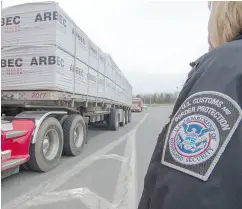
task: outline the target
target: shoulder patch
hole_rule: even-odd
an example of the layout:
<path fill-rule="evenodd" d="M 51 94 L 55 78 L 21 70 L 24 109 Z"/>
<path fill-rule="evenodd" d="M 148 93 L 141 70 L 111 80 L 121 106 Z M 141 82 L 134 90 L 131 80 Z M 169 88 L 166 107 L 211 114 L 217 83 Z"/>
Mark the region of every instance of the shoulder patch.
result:
<path fill-rule="evenodd" d="M 173 118 L 169 127 L 163 151 L 161 163 L 167 166 L 185 173 L 205 181 L 207 181 L 222 154 L 239 124 L 242 118 L 242 112 L 240 106 L 231 98 L 224 94 L 217 92 L 207 91 L 209 92 L 200 92 L 192 95 L 187 99 L 186 99 Z"/>

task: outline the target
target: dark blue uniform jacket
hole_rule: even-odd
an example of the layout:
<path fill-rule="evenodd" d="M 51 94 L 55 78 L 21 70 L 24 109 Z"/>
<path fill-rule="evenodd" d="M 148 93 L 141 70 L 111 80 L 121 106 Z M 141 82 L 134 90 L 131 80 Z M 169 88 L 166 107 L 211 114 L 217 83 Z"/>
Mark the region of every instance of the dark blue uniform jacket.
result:
<path fill-rule="evenodd" d="M 169 121 L 164 127 L 160 134 L 145 178 L 144 188 L 138 209 L 242 209 L 242 127 L 241 118 L 242 96 L 242 33 L 234 41 L 224 44 L 201 57 L 196 61 L 191 63 L 192 69 L 175 105 Z"/>

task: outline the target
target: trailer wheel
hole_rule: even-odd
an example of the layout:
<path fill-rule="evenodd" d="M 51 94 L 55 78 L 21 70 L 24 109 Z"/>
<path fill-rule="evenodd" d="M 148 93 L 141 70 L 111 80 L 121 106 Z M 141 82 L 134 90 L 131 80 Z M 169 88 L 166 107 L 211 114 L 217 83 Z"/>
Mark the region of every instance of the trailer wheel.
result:
<path fill-rule="evenodd" d="M 84 120 L 82 116 L 74 114 L 73 115 L 69 115 L 65 120 L 63 125 L 64 143 L 63 151 L 65 155 L 70 156 L 76 156 L 80 154 L 83 148 L 86 141 L 86 125 Z"/>
<path fill-rule="evenodd" d="M 63 126 L 65 119 L 69 116 L 67 115 L 63 115 L 55 117 L 59 120 L 59 121 L 61 125 L 62 126 Z"/>
<path fill-rule="evenodd" d="M 125 124 L 128 124 L 129 120 L 128 122 L 128 110 L 125 110 Z"/>
<path fill-rule="evenodd" d="M 85 144 L 89 143 L 88 142 L 88 124 L 86 122 L 86 137 Z"/>
<path fill-rule="evenodd" d="M 132 115 L 131 110 L 128 110 L 128 123 L 130 123 L 132 118 Z"/>
<path fill-rule="evenodd" d="M 120 126 L 123 127 L 124 127 L 124 126 L 126 123 L 125 119 L 126 121 L 125 116 L 125 110 L 123 110 L 122 115 L 122 121 L 120 122 Z"/>
<path fill-rule="evenodd" d="M 41 172 L 46 172 L 56 167 L 62 154 L 63 146 L 63 131 L 61 126 L 59 122 L 56 118 L 50 117 L 45 120 L 44 120 L 39 129 L 37 135 L 37 140 L 35 144 L 31 144 L 30 149 L 30 159 L 28 163 L 29 169 Z"/>
<path fill-rule="evenodd" d="M 116 131 L 118 129 L 119 125 L 119 119 L 118 112 L 115 110 L 111 110 L 109 117 L 109 125 L 110 129 Z"/>

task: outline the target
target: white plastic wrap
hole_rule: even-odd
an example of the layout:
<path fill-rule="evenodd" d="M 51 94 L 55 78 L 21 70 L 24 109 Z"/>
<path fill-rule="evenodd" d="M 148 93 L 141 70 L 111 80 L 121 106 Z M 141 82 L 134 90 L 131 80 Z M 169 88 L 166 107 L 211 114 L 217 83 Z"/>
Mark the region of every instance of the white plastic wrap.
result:
<path fill-rule="evenodd" d="M 105 97 L 105 78 L 102 74 L 98 73 L 98 89 L 97 87 L 98 91 L 97 93 L 99 98 L 100 97 L 103 98 L 108 96 L 106 95 Z"/>
<path fill-rule="evenodd" d="M 106 76 L 105 81 L 105 94 L 106 98 L 111 99 L 112 99 L 112 81 L 108 78 Z"/>
<path fill-rule="evenodd" d="M 88 40 L 89 40 L 87 35 L 77 27 L 76 26 L 76 55 L 77 59 L 87 64 L 88 64 Z M 73 39 L 75 38 L 74 35 L 75 30 L 73 27 L 73 34 L 72 39 Z M 72 42 L 72 44 L 74 44 L 74 40 Z M 72 54 L 75 56 L 75 53 Z"/>
<path fill-rule="evenodd" d="M 54 46 L 40 46 L 38 47 L 27 47 L 9 48 L 2 50 L 2 78 L 1 82 L 2 86 L 2 90 L 54 90 L 70 92 L 72 93 L 75 89 L 75 93 L 80 94 L 87 95 L 87 90 L 88 82 L 87 78 L 88 70 L 88 66 L 76 59 L 75 87 L 74 89 L 74 58 L 65 52 L 58 48 Z"/>
<path fill-rule="evenodd" d="M 1 27 L 2 47 L 13 47 L 31 45 L 29 46 L 40 45 L 57 45 L 70 54 L 74 55 L 75 51 L 75 31 L 76 33 L 76 54 L 77 58 L 86 63 L 88 63 L 88 44 L 89 40 L 86 34 L 82 32 L 80 28 L 76 27 L 74 23 L 62 9 L 58 5 L 58 3 L 52 2 L 43 2 L 39 3 L 33 3 L 23 4 L 7 8 L 2 10 L 2 19 L 3 23 Z"/>
<path fill-rule="evenodd" d="M 117 85 L 113 82 L 113 86 L 112 97 L 113 100 L 118 101 L 117 89 Z"/>
<path fill-rule="evenodd" d="M 89 66 L 95 70 L 98 71 L 98 48 L 90 39 L 89 41 Z"/>
<path fill-rule="evenodd" d="M 116 100 L 120 102 L 121 98 L 119 97 L 121 97 L 120 92 L 120 88 L 117 84 L 116 87 Z"/>
<path fill-rule="evenodd" d="M 2 37 L 2 90 L 55 90 L 85 95 L 96 96 L 109 99 L 127 104 L 131 104 L 132 100 L 132 88 L 111 57 L 96 46 L 88 37 L 69 17 L 59 6 L 57 2 L 42 2 L 38 3 L 28 3 L 7 8 L 2 10 Z M 76 57 L 76 67 L 74 70 L 74 57 Z"/>
<path fill-rule="evenodd" d="M 106 55 L 106 65 L 105 74 L 109 79 L 113 80 L 113 74 L 112 69 L 110 56 L 108 55 Z"/>
<path fill-rule="evenodd" d="M 105 66 L 106 58 L 105 53 L 101 51 L 101 50 L 100 48 L 98 52 L 99 58 L 99 65 L 98 69 L 99 73 L 103 74 L 104 76 L 106 72 L 105 71 Z"/>
<path fill-rule="evenodd" d="M 2 90 L 59 90 L 63 91 L 72 92 L 73 90 L 73 81 L 74 77 L 73 72 L 71 69 L 71 64 L 73 66 L 74 58 L 58 48 L 54 46 L 40 46 L 38 47 L 27 47 L 9 48 L 2 50 L 2 59 L 1 64 L 2 78 L 1 82 L 2 86 Z"/>
<path fill-rule="evenodd" d="M 88 82 L 88 95 L 93 96 L 97 96 L 97 71 L 90 68 L 89 67 Z"/>
<path fill-rule="evenodd" d="M 88 71 L 88 66 L 84 63 L 83 63 L 78 60 L 76 60 L 76 66 L 75 83 L 75 88 L 74 92 L 77 94 L 81 94 L 86 95 L 88 94 L 88 77 L 87 79 Z M 73 69 L 74 67 L 74 62 L 73 63 Z M 74 61 L 74 59 L 72 60 Z"/>

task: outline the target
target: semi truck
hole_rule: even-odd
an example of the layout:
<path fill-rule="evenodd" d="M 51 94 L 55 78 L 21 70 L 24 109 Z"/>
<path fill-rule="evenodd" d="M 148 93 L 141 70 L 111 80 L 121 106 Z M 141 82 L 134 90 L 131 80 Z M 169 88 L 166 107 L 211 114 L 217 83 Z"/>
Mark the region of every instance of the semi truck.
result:
<path fill-rule="evenodd" d="M 131 111 L 134 112 L 142 112 L 143 108 L 143 100 L 141 98 L 133 97 L 132 100 Z"/>
<path fill-rule="evenodd" d="M 17 5 L 2 10 L 2 46 L 1 69 L 2 73 L 1 106 L 1 163 L 2 179 L 18 172 L 20 168 L 28 169 L 39 172 L 47 172 L 57 166 L 62 155 L 73 156 L 79 155 L 88 141 L 88 127 L 97 124 L 106 124 L 113 131 L 131 122 L 132 87 L 110 55 L 104 52 L 98 47 L 92 41 L 59 6 L 57 2 L 43 2 Z"/>

